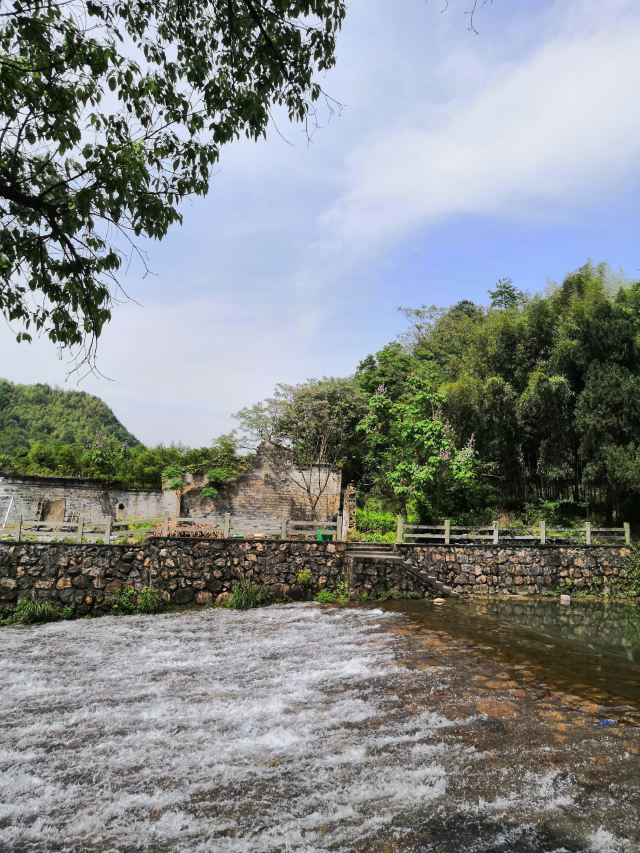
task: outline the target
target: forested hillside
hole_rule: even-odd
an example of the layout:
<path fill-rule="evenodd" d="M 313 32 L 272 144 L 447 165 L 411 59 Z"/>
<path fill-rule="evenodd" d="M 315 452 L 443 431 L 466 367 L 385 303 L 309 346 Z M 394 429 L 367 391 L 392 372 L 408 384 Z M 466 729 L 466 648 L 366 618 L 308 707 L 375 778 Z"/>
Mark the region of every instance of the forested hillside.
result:
<path fill-rule="evenodd" d="M 503 512 L 527 520 L 640 519 L 640 283 L 621 282 L 606 266 L 586 265 L 543 295 L 527 296 L 506 279 L 498 282 L 485 307 L 466 300 L 447 308 L 425 307 L 405 311 L 409 327 L 405 336 L 362 360 L 351 380 L 322 380 L 295 387 L 279 386 L 273 398 L 238 414 L 243 432 L 283 436 L 300 459 L 316 448 L 335 447 L 332 457 L 358 485 L 361 505 L 360 523 L 374 525 L 399 511 L 411 519 L 435 522 L 447 516 L 459 522 L 489 521 Z"/>
<path fill-rule="evenodd" d="M 118 420 L 114 414 L 100 398 L 83 392 L 60 390 L 44 384 L 28 385 L 19 385 L 0 379 L 0 454 L 16 455 L 26 451 L 36 442 L 52 443 L 81 444 L 91 442 L 99 432 L 116 441 L 134 446 L 140 443 Z"/>
<path fill-rule="evenodd" d="M 160 488 L 164 479 L 174 488 L 180 487 L 184 474 L 188 471 L 206 475 L 208 494 L 215 495 L 219 486 L 234 479 L 247 468 L 248 457 L 238 457 L 233 439 L 223 435 L 209 447 L 192 449 L 176 444 L 168 446 L 144 447 L 118 420 L 106 404 L 97 397 L 81 392 L 53 389 L 46 385 L 16 385 L 0 379 L 0 472 L 33 475 L 94 478 L 117 482 L 129 487 Z"/>

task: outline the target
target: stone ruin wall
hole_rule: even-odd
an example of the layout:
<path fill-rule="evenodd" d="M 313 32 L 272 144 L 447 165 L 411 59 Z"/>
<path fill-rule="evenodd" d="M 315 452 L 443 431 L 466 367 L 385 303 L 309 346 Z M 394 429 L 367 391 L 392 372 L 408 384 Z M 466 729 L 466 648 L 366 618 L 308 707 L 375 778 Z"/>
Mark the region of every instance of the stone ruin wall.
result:
<path fill-rule="evenodd" d="M 107 518 L 158 519 L 166 515 L 177 516 L 180 510 L 179 497 L 175 492 L 165 492 L 158 490 L 126 490 L 94 481 L 47 477 L 16 477 L 0 475 L 0 496 L 13 499 L 10 516 L 20 515 L 25 519 L 76 522 L 78 518 L 95 519 Z"/>
<path fill-rule="evenodd" d="M 316 506 L 314 516 L 306 491 L 297 483 L 303 483 L 303 474 L 292 467 L 289 468 L 289 476 L 280 474 L 271 463 L 267 452 L 258 451 L 253 467 L 235 482 L 221 489 L 220 495 L 214 499 L 203 497 L 199 491 L 205 484 L 204 477 L 187 476 L 187 487 L 181 498 L 182 515 L 197 517 L 216 517 L 229 513 L 233 516 L 247 518 L 269 517 L 274 518 L 288 517 L 294 520 L 333 520 L 339 511 L 341 499 L 341 472 L 322 467 L 314 469 L 311 475 L 311 483 L 321 496 Z M 309 477 L 309 472 L 305 472 L 305 476 Z"/>

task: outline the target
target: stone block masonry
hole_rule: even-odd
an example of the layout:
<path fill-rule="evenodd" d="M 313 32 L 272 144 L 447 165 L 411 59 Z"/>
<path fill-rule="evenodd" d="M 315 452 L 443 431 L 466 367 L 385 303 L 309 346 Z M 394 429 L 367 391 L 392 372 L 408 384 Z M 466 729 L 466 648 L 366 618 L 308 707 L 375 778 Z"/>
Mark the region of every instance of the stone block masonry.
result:
<path fill-rule="evenodd" d="M 78 615 L 106 611 L 109 597 L 128 581 L 139 587 L 152 584 L 166 592 L 172 604 L 210 604 L 221 592 L 228 592 L 240 578 L 248 578 L 283 596 L 301 597 L 303 592 L 296 577 L 303 568 L 311 570 L 312 582 L 306 593 L 312 595 L 321 589 L 334 590 L 343 578 L 348 580 L 352 597 L 378 590 L 394 589 L 433 594 L 399 563 L 365 561 L 348 555 L 346 543 L 251 540 L 210 540 L 153 538 L 137 546 L 22 543 L 0 543 L 0 606 L 15 603 L 20 596 L 75 604 Z M 464 595 L 539 594 L 555 590 L 601 593 L 628 575 L 625 559 L 630 550 L 624 547 L 546 546 L 505 548 L 473 545 L 399 546 L 398 550 L 407 562 Z"/>
<path fill-rule="evenodd" d="M 335 589 L 345 571 L 345 545 L 340 543 L 218 540 L 151 539 L 137 547 L 123 546 L 19 543 L 14 545 L 0 543 L 0 606 L 14 603 L 20 596 L 75 604 L 77 615 L 106 611 L 109 597 L 125 584 L 132 582 L 137 588 L 151 584 L 166 592 L 172 604 L 209 604 L 221 593 L 230 591 L 241 577 L 267 586 L 278 595 L 297 597 L 303 595 L 296 576 L 306 567 L 312 574 L 312 582 L 307 592 L 313 594 L 323 588 Z"/>
<path fill-rule="evenodd" d="M 459 594 L 487 595 L 494 594 L 543 594 L 552 590 L 573 591 L 594 594 L 605 592 L 611 585 L 627 578 L 628 571 L 625 561 L 631 550 L 625 546 L 511 546 L 470 545 L 398 546 L 398 551 L 406 561 L 450 587 Z"/>

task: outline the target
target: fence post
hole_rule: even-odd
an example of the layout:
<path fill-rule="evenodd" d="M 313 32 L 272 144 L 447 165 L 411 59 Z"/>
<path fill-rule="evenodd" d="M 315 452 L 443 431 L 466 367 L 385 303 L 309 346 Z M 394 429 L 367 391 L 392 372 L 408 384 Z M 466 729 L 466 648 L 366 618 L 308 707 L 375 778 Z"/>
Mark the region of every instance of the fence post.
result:
<path fill-rule="evenodd" d="M 631 540 L 630 523 L 626 522 L 623 523 L 625 543 L 627 545 L 631 545 Z"/>
<path fill-rule="evenodd" d="M 345 541 L 343 539 L 343 517 L 342 513 L 338 513 L 336 519 L 336 541 L 339 542 Z"/>
<path fill-rule="evenodd" d="M 15 525 L 14 535 L 15 541 L 20 541 L 22 530 L 22 515 L 16 516 Z"/>
<path fill-rule="evenodd" d="M 288 523 L 289 519 L 286 516 L 281 519 L 281 523 L 280 540 L 287 540 Z"/>
<path fill-rule="evenodd" d="M 166 538 L 169 534 L 169 516 L 165 516 L 163 517 L 162 526 L 162 536 Z"/>
<path fill-rule="evenodd" d="M 403 544 L 404 536 L 404 519 L 402 516 L 398 516 L 397 519 L 396 540 L 396 544 Z"/>
<path fill-rule="evenodd" d="M 110 516 L 107 520 L 105 527 L 105 544 L 109 545 L 110 544 L 112 524 L 112 519 Z"/>
<path fill-rule="evenodd" d="M 493 523 L 493 544 L 496 545 L 499 543 L 499 529 L 498 520 L 494 520 Z"/>
<path fill-rule="evenodd" d="M 82 545 L 84 530 L 84 520 L 81 516 L 78 518 L 77 539 L 78 543 Z"/>
<path fill-rule="evenodd" d="M 228 539 L 230 535 L 231 520 L 230 513 L 224 513 L 223 530 L 223 538 Z"/>
<path fill-rule="evenodd" d="M 585 522 L 585 544 L 587 545 L 591 545 L 591 523 L 589 522 Z"/>
<path fill-rule="evenodd" d="M 449 546 L 451 535 L 451 524 L 450 519 L 445 519 L 444 524 L 444 544 Z"/>
<path fill-rule="evenodd" d="M 545 543 L 546 545 L 546 521 L 541 521 L 540 526 L 540 544 L 544 545 Z"/>

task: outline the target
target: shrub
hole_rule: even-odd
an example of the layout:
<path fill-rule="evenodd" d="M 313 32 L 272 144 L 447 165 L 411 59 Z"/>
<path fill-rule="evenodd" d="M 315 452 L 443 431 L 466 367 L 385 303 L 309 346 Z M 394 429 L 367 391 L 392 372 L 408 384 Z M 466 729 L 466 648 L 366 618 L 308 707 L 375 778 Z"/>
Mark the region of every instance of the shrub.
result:
<path fill-rule="evenodd" d="M 150 585 L 138 590 L 130 582 L 114 594 L 111 600 L 111 612 L 116 615 L 148 614 L 160 612 L 166 605 L 166 601 L 160 589 Z"/>
<path fill-rule="evenodd" d="M 356 509 L 356 518 L 357 538 L 365 541 L 380 542 L 395 542 L 397 518 L 395 514 L 385 508 L 380 500 L 373 498 L 369 498 L 364 507 Z"/>
<path fill-rule="evenodd" d="M 348 582 L 343 579 L 337 586 L 335 591 L 325 590 L 321 590 L 314 598 L 315 601 L 321 603 L 333 603 L 344 604 L 348 602 L 349 591 Z"/>
<path fill-rule="evenodd" d="M 247 579 L 241 579 L 233 587 L 230 597 L 223 602 L 222 606 L 227 608 L 244 610 L 264 606 L 274 603 L 276 600 L 265 585 L 258 585 Z"/>
<path fill-rule="evenodd" d="M 138 593 L 137 602 L 137 612 L 146 614 L 157 613 L 164 609 L 166 605 L 166 601 L 161 591 L 156 587 L 150 586 L 146 586 Z"/>
<path fill-rule="evenodd" d="M 71 605 L 63 607 L 49 601 L 37 601 L 26 598 L 20 598 L 17 603 L 2 620 L 2 624 L 27 624 L 60 621 L 71 619 L 74 614 L 74 609 Z"/>
<path fill-rule="evenodd" d="M 128 615 L 136 613 L 137 597 L 137 591 L 132 584 L 127 584 L 115 593 L 111 600 L 111 610 L 114 614 L 121 615 Z"/>
<path fill-rule="evenodd" d="M 300 571 L 298 572 L 297 577 L 298 584 L 304 589 L 307 589 L 311 584 L 313 575 L 309 568 L 305 567 Z"/>

